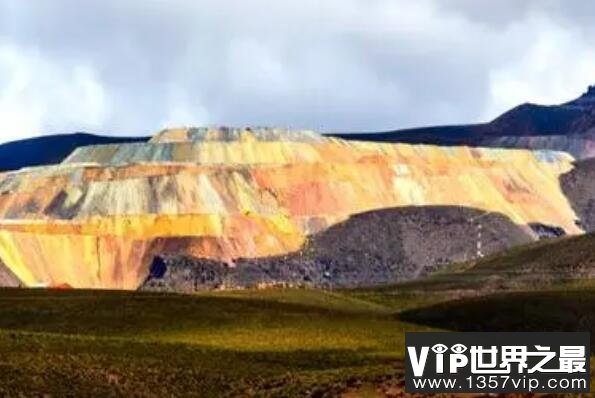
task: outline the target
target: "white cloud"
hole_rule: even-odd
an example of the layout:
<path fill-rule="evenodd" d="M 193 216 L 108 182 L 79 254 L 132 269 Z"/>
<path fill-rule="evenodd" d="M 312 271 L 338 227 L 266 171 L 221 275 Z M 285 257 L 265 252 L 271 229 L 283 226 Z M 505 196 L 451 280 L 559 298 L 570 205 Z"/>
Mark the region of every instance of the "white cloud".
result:
<path fill-rule="evenodd" d="M 187 97 L 187 93 L 174 86 L 170 86 L 168 94 L 167 109 L 167 113 L 165 117 L 155 128 L 155 132 L 164 128 L 171 127 L 183 127 L 202 126 L 209 125 L 210 121 L 208 111 L 198 102 L 198 98 L 191 99 Z"/>
<path fill-rule="evenodd" d="M 26 51 L 10 45 L 0 45 L 0 138 L 2 142 L 40 134 L 44 132 L 58 132 L 65 128 L 71 130 L 91 130 L 99 128 L 105 119 L 108 109 L 104 92 L 92 69 L 84 65 L 74 65 L 68 68 L 59 68 L 42 57 L 39 51 L 35 50 Z"/>
<path fill-rule="evenodd" d="M 571 29 L 563 29 L 546 18 L 540 17 L 524 23 L 515 27 L 512 36 L 523 36 L 531 38 L 531 43 L 520 50 L 521 54 L 519 58 L 505 64 L 501 67 L 493 70 L 490 74 L 490 103 L 487 109 L 486 118 L 492 117 L 512 107 L 525 102 L 529 102 L 545 104 L 555 104 L 572 99 L 586 89 L 586 84 L 595 80 L 595 51 L 589 43 L 582 40 L 580 31 Z"/>

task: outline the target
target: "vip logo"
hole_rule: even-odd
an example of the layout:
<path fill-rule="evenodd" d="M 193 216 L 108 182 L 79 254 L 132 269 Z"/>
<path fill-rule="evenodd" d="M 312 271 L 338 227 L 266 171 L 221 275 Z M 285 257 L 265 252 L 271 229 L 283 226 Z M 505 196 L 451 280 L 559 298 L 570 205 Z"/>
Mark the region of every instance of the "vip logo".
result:
<path fill-rule="evenodd" d="M 428 357 L 431 350 L 435 355 L 435 366 L 434 373 L 439 374 L 444 374 L 445 356 L 448 352 L 447 373 L 456 374 L 460 368 L 464 368 L 471 363 L 471 374 L 511 374 L 512 364 L 516 365 L 516 373 L 522 373 L 526 370 L 529 374 L 537 372 L 544 373 L 586 373 L 586 355 L 584 346 L 560 346 L 559 353 L 547 346 L 535 345 L 533 351 L 529 350 L 527 346 L 494 346 L 486 347 L 472 345 L 469 351 L 466 345 L 458 343 L 453 345 L 450 348 L 440 342 L 432 346 L 412 347 L 407 348 L 413 371 L 415 377 L 423 376 Z M 527 363 L 530 357 L 539 359 L 531 368 Z M 559 366 L 555 367 L 547 366 L 558 356 Z"/>
<path fill-rule="evenodd" d="M 419 349 L 419 353 L 417 347 L 407 347 L 413 368 L 414 376 L 419 377 L 423 375 L 427 360 L 430 351 L 430 347 L 424 346 Z M 466 346 L 459 343 L 450 347 L 450 352 L 448 363 L 448 367 L 449 373 L 457 373 L 457 369 L 467 366 L 468 362 L 468 357 L 464 354 L 467 350 Z M 435 373 L 440 374 L 444 374 L 444 357 L 449 349 L 446 345 L 440 343 L 432 346 L 431 350 L 435 355 Z"/>
<path fill-rule="evenodd" d="M 485 379 L 495 391 L 505 392 L 522 391 L 525 386 L 542 388 L 546 391 L 566 391 L 562 388 L 568 384 L 586 386 L 581 389 L 577 386 L 573 391 L 588 391 L 590 342 L 588 333 L 406 333 L 406 384 L 408 391 L 424 392 L 437 391 L 430 388 L 433 383 L 442 383 L 442 391 L 474 392 L 476 387 L 481 388 Z M 428 381 L 428 385 L 423 388 L 424 380 Z M 413 381 L 419 382 L 417 388 Z"/>

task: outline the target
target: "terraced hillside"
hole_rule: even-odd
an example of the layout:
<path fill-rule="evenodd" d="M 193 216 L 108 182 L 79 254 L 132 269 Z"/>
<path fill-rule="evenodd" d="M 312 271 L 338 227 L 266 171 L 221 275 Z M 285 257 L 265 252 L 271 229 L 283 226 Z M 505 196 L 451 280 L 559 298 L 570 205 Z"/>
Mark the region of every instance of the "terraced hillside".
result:
<path fill-rule="evenodd" d="M 583 232 L 575 223 L 577 216 L 560 188 L 559 176 L 572 168 L 572 157 L 558 152 L 426 146 L 353 142 L 323 137 L 311 131 L 290 131 L 278 129 L 241 129 L 212 128 L 164 130 L 147 143 L 94 146 L 79 148 L 60 165 L 27 169 L 0 174 L 0 258 L 26 286 L 68 285 L 74 287 L 135 289 L 145 281 L 156 256 L 188 256 L 219 261 L 233 267 L 239 258 L 250 259 L 285 255 L 302 250 L 308 236 L 324 231 L 356 214 L 380 209 L 407 206 L 461 206 L 502 214 L 536 240 L 528 225 L 537 224 L 561 228 L 570 235 Z"/>

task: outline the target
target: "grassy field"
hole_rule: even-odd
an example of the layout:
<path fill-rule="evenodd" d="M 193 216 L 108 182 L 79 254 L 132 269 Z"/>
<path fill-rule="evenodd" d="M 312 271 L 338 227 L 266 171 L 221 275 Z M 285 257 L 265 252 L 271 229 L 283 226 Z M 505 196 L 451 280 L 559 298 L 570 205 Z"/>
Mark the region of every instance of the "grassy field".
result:
<path fill-rule="evenodd" d="M 0 290 L 0 396 L 144 396 L 337 396 L 346 391 L 377 393 L 375 386 L 386 384 L 400 386 L 403 373 L 402 364 L 405 331 L 440 330 L 579 330 L 590 330 L 590 321 L 580 317 L 581 312 L 595 314 L 595 290 L 585 295 L 584 290 L 523 293 L 446 301 L 435 292 L 422 295 L 386 289 L 333 292 L 310 290 L 269 290 L 206 294 L 191 296 L 139 293 L 76 291 Z"/>
<path fill-rule="evenodd" d="M 178 396 L 337 396 L 346 392 L 352 396 L 378 396 L 385 386 L 400 388 L 402 384 L 405 331 L 441 330 L 528 331 L 595 331 L 595 285 L 589 277 L 594 245 L 593 236 L 516 248 L 502 256 L 489 258 L 478 263 L 460 265 L 418 282 L 372 289 L 329 291 L 298 289 L 249 290 L 188 295 L 102 291 L 74 291 L 10 289 L 0 290 L 0 396 L 77 396 L 128 396 L 151 397 Z"/>
<path fill-rule="evenodd" d="M 0 396 L 36 396 L 46 394 L 53 396 L 183 396 L 304 395 L 333 396 L 351 387 L 396 377 L 402 373 L 404 330 L 430 330 L 403 322 L 395 317 L 393 308 L 357 298 L 349 294 L 307 290 L 272 290 L 206 294 L 191 296 L 138 293 L 75 291 L 1 290 L 0 295 Z"/>

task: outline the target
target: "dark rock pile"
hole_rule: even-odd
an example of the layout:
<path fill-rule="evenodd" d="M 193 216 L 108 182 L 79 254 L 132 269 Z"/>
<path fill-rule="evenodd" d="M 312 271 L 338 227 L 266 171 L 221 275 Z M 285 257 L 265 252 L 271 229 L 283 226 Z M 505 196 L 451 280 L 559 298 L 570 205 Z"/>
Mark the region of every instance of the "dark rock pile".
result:
<path fill-rule="evenodd" d="M 527 228 L 515 224 L 503 215 L 469 208 L 444 206 L 430 206 L 387 209 L 359 214 L 318 234 L 311 237 L 300 251 L 282 256 L 253 259 L 236 259 L 233 267 L 221 262 L 184 256 L 168 256 L 155 258 L 150 275 L 141 290 L 192 291 L 208 289 L 284 285 L 327 287 L 350 287 L 376 285 L 408 280 L 425 275 L 449 263 L 471 260 L 478 256 L 493 253 L 515 245 L 526 243 L 536 239 L 536 235 Z"/>

